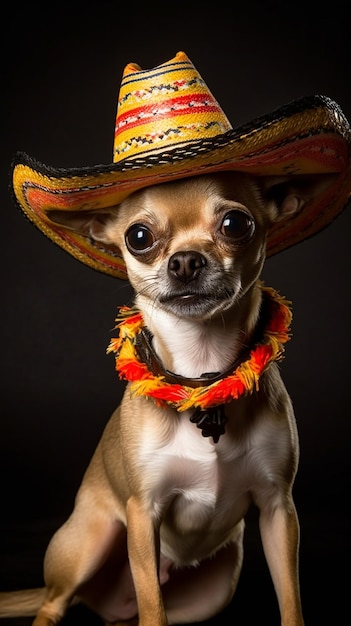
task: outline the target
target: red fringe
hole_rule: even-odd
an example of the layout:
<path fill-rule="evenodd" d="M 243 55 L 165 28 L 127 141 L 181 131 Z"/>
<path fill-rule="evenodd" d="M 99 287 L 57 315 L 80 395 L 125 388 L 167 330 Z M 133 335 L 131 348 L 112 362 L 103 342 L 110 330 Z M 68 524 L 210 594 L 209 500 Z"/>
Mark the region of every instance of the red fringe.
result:
<path fill-rule="evenodd" d="M 287 301 L 271 288 L 261 287 L 270 296 L 271 310 L 271 315 L 264 334 L 264 343 L 256 345 L 247 361 L 238 366 L 237 370 L 225 378 L 208 386 L 194 388 L 165 382 L 163 377 L 155 377 L 145 364 L 140 361 L 135 349 L 135 339 L 143 324 L 143 319 L 140 311 L 126 307 L 121 307 L 119 316 L 116 321 L 120 333 L 118 339 L 112 339 L 108 351 L 116 352 L 116 368 L 121 379 L 126 379 L 132 383 L 132 391 L 137 395 L 142 395 L 153 398 L 158 405 L 170 405 L 180 411 L 193 407 L 200 407 L 204 409 L 231 401 L 258 388 L 259 377 L 272 361 L 281 359 L 284 351 L 283 346 L 290 338 L 289 331 L 292 315 Z"/>

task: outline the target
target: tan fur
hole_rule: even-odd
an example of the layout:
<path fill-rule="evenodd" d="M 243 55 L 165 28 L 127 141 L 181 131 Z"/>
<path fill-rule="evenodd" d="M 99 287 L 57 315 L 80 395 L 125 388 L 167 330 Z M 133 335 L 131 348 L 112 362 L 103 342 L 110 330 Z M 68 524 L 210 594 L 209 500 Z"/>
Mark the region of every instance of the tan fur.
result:
<path fill-rule="evenodd" d="M 228 419 L 225 433 L 216 444 L 190 422 L 191 411 L 164 410 L 143 397 L 131 397 L 127 386 L 121 405 L 107 425 L 78 492 L 73 514 L 54 536 L 45 555 L 46 592 L 39 590 L 0 595 L 0 616 L 37 614 L 33 626 L 51 626 L 59 622 L 72 601 L 83 600 L 108 623 L 135 624 L 139 615 L 139 626 L 162 626 L 206 620 L 222 610 L 230 601 L 236 588 L 243 557 L 244 516 L 252 503 L 258 506 L 262 542 L 279 603 L 282 626 L 303 626 L 298 577 L 299 526 L 291 492 L 298 461 L 298 440 L 292 406 L 276 365 L 272 365 L 261 378 L 259 391 L 225 406 Z M 201 177 L 152 187 L 136 193 L 107 214 L 56 214 L 51 217 L 95 238 L 102 245 L 112 245 L 123 254 L 137 303 L 153 336 L 154 347 L 165 368 L 186 377 L 197 377 L 206 372 L 226 371 L 250 339 L 259 314 L 260 292 L 258 281 L 265 257 L 265 240 L 269 226 L 275 219 L 287 219 L 292 210 L 298 210 L 305 199 L 287 179 L 284 193 L 279 179 L 279 194 L 274 195 L 274 180 L 255 180 L 240 173 Z M 224 217 L 234 208 L 253 219 L 256 227 L 246 239 L 231 238 L 221 232 Z M 144 225 L 152 232 L 150 249 L 138 252 L 126 246 L 126 233 L 133 224 Z M 188 251 L 206 260 L 206 270 L 198 272 L 185 265 L 186 276 L 171 270 L 170 259 L 189 261 Z"/>

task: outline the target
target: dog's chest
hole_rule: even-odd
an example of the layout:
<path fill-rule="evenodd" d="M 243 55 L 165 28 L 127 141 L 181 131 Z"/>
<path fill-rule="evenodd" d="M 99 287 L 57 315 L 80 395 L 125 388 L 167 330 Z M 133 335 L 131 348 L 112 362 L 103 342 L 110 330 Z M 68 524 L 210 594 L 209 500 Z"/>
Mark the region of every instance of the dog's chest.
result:
<path fill-rule="evenodd" d="M 143 468 L 144 485 L 151 507 L 157 515 L 170 510 L 173 524 L 184 532 L 203 526 L 208 526 L 209 521 L 218 517 L 224 525 L 232 524 L 240 518 L 247 506 L 248 478 L 244 458 L 244 452 L 241 446 L 232 447 L 230 460 L 225 461 L 219 451 L 221 443 L 213 444 L 212 440 L 202 437 L 201 433 L 189 419 L 189 415 L 185 412 L 182 416 L 178 429 L 165 445 L 157 447 L 154 442 L 146 437 L 140 453 L 140 458 Z"/>

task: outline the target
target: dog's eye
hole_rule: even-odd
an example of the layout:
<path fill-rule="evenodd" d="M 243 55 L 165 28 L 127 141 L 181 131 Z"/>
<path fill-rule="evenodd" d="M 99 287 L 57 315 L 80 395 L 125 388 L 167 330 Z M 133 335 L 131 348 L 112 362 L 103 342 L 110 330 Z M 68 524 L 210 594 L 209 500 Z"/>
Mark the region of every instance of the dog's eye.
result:
<path fill-rule="evenodd" d="M 130 226 L 126 233 L 125 237 L 126 245 L 130 252 L 135 254 L 142 253 L 149 250 L 153 246 L 155 242 L 155 238 L 152 232 L 149 228 L 144 225 L 140 224 L 135 224 Z"/>
<path fill-rule="evenodd" d="M 253 218 L 244 211 L 236 210 L 232 210 L 226 214 L 222 222 L 220 230 L 222 235 L 231 239 L 239 240 L 244 238 L 251 237 L 253 233 L 255 228 L 255 224 Z"/>

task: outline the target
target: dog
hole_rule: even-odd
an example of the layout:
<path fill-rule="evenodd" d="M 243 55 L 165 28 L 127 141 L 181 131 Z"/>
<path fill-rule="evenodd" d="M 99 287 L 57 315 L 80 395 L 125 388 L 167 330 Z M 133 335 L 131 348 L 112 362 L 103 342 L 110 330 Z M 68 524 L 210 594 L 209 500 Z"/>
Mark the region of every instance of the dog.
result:
<path fill-rule="evenodd" d="M 133 392 L 129 381 L 121 403 L 107 424 L 78 492 L 72 515 L 53 537 L 45 554 L 44 569 L 46 588 L 0 594 L 0 616 L 35 615 L 33 626 L 52 626 L 62 619 L 71 603 L 83 602 L 99 615 L 106 624 L 150 626 L 199 622 L 217 615 L 230 603 L 236 588 L 243 560 L 244 519 L 251 505 L 259 508 L 259 526 L 265 554 L 279 604 L 282 626 L 304 626 L 298 575 L 299 524 L 292 493 L 299 457 L 298 435 L 292 403 L 280 375 L 278 364 L 271 362 L 252 391 L 224 404 L 219 425 L 202 427 L 193 408 L 180 411 Z M 117 207 L 105 212 L 52 212 L 50 218 L 94 240 L 97 245 L 114 247 L 123 257 L 135 295 L 135 308 L 141 312 L 146 330 L 141 349 L 154 367 L 159 380 L 164 375 L 184 386 L 194 380 L 201 386 L 233 369 L 251 345 L 260 321 L 263 299 L 261 273 L 265 261 L 266 239 L 271 225 L 298 212 L 320 187 L 319 176 L 294 178 L 257 177 L 240 172 L 222 172 L 166 182 L 136 191 Z"/>

